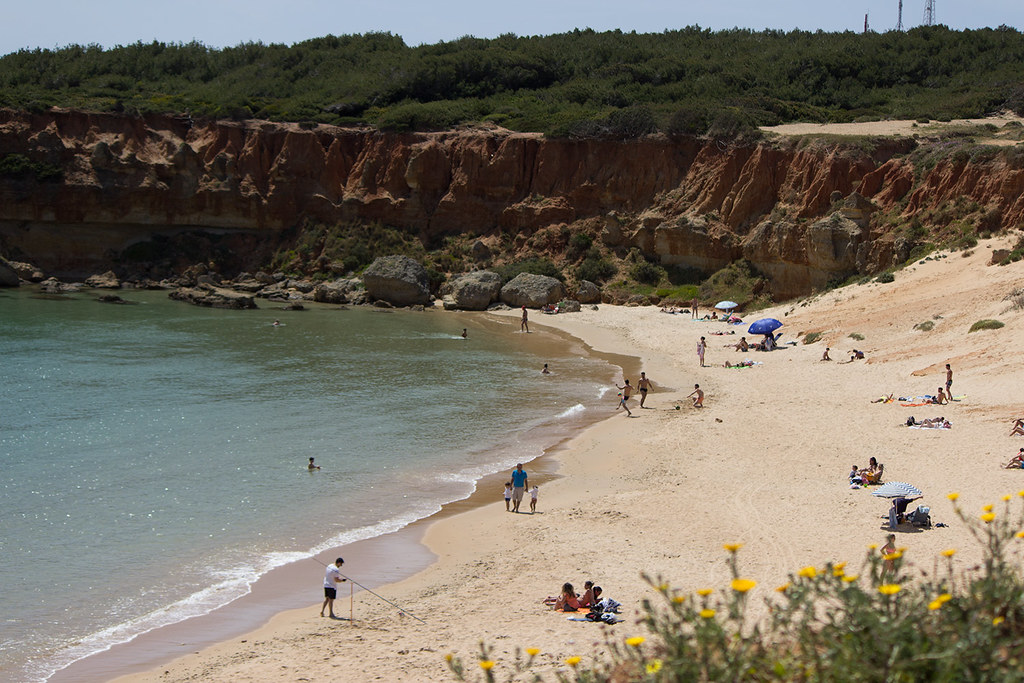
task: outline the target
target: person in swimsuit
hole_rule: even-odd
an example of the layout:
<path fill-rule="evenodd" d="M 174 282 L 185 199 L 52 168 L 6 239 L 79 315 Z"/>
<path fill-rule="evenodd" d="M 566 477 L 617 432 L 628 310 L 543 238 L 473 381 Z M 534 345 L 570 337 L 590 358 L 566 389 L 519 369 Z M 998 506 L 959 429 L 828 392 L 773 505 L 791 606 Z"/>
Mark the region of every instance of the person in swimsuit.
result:
<path fill-rule="evenodd" d="M 697 353 L 699 361 L 699 366 L 704 367 L 705 365 L 704 359 L 706 348 L 706 341 L 703 335 L 697 345 Z"/>
<path fill-rule="evenodd" d="M 314 462 L 314 457 L 310 456 L 312 457 L 309 457 L 308 469 L 309 471 L 320 470 L 320 466 L 315 465 Z"/>
<path fill-rule="evenodd" d="M 951 400 L 952 396 L 951 391 L 951 386 L 953 382 L 953 372 L 949 363 L 945 364 L 946 374 L 946 378 L 945 387 L 947 395 Z"/>
<path fill-rule="evenodd" d="M 653 387 L 652 381 L 647 378 L 644 372 L 641 372 L 637 387 L 640 393 L 640 408 L 645 408 L 644 404 L 649 390 Z"/>
<path fill-rule="evenodd" d="M 704 393 L 700 388 L 699 384 L 695 384 L 695 389 L 690 395 L 686 396 L 693 399 L 693 407 L 698 408 L 703 407 Z"/>
<path fill-rule="evenodd" d="M 543 374 L 550 374 L 549 368 L 547 363 L 545 363 L 541 372 Z"/>
<path fill-rule="evenodd" d="M 628 378 L 623 381 L 625 382 L 624 386 L 620 387 L 617 384 L 616 387 L 621 391 L 619 403 L 616 409 L 617 411 L 621 407 L 625 409 L 627 413 L 627 416 L 632 416 L 632 414 L 628 407 L 627 402 L 631 395 L 633 388 L 630 384 Z"/>
<path fill-rule="evenodd" d="M 824 361 L 830 361 L 832 360 L 829 355 L 830 348 L 828 347 L 827 346 L 823 353 L 821 360 Z"/>
<path fill-rule="evenodd" d="M 521 330 L 529 334 L 528 319 L 528 314 L 526 306 L 522 306 Z"/>
<path fill-rule="evenodd" d="M 554 609 L 567 612 L 578 611 L 581 607 L 579 600 L 574 591 L 572 584 L 567 582 L 563 585 L 561 593 L 555 603 Z"/>

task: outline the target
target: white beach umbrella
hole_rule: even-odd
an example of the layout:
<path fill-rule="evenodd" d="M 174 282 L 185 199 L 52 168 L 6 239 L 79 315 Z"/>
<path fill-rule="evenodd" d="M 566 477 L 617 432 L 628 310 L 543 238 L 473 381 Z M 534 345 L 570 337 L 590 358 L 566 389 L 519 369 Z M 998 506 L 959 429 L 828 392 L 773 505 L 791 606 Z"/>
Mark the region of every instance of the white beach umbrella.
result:
<path fill-rule="evenodd" d="M 872 492 L 872 495 L 885 498 L 896 498 L 900 497 L 909 498 L 918 498 L 924 495 L 919 489 L 912 485 L 904 482 L 887 482 Z"/>
<path fill-rule="evenodd" d="M 735 302 L 726 300 L 727 301 L 722 301 L 716 304 L 714 308 L 728 311 L 737 307 L 739 305 Z"/>

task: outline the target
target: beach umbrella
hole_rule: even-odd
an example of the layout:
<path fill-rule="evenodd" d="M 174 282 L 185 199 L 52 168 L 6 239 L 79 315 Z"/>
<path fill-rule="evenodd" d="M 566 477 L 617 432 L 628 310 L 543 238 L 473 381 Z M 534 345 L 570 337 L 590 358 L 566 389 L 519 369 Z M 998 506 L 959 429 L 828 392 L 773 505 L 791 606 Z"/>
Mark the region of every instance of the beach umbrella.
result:
<path fill-rule="evenodd" d="M 725 300 L 727 301 L 722 301 L 716 304 L 715 307 L 716 309 L 720 309 L 728 311 L 737 307 L 739 305 L 735 302 Z"/>
<path fill-rule="evenodd" d="M 764 319 L 760 319 L 751 324 L 748 329 L 748 333 L 753 334 L 768 335 L 783 325 L 778 319 L 768 318 Z"/>
<path fill-rule="evenodd" d="M 918 498 L 924 495 L 919 489 L 912 485 L 904 482 L 887 482 L 872 492 L 872 495 L 885 498 L 896 498 L 900 497 L 907 498 Z"/>

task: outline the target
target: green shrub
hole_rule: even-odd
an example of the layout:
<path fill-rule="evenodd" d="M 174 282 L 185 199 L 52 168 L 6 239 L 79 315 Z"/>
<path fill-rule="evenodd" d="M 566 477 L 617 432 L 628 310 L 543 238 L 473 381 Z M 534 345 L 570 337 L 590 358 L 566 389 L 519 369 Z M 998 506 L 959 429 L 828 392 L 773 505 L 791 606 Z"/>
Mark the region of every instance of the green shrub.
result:
<path fill-rule="evenodd" d="M 741 260 L 732 263 L 713 274 L 701 284 L 699 290 L 701 299 L 707 301 L 731 300 L 743 304 L 749 302 L 763 291 L 767 285 L 767 280 L 757 273 L 749 261 Z"/>
<path fill-rule="evenodd" d="M 665 276 L 665 271 L 660 267 L 647 261 L 643 261 L 633 265 L 630 269 L 630 277 L 640 283 L 651 285 L 657 285 Z"/>
<path fill-rule="evenodd" d="M 9 154 L 0 159 L 0 176 L 6 176 L 24 180 L 31 177 L 41 182 L 57 180 L 62 177 L 64 171 L 58 166 L 42 162 L 34 162 L 24 155 L 18 154 Z"/>
<path fill-rule="evenodd" d="M 991 319 L 983 319 L 973 323 L 969 330 L 969 333 L 980 330 L 997 329 L 1004 327 L 1004 323 L 1000 321 Z"/>
<path fill-rule="evenodd" d="M 617 274 L 618 270 L 614 263 L 605 258 L 591 256 L 587 256 L 576 269 L 576 278 L 579 280 L 586 280 L 597 283 L 603 282 L 613 277 Z"/>
<path fill-rule="evenodd" d="M 547 259 L 541 258 L 533 258 L 527 260 L 495 267 L 494 271 L 501 276 L 503 283 L 506 283 L 521 273 L 528 273 L 547 276 L 564 281 L 565 277 L 560 269 Z"/>
<path fill-rule="evenodd" d="M 927 332 L 934 329 L 934 321 L 928 320 L 914 325 L 914 329 Z"/>
<path fill-rule="evenodd" d="M 573 672 L 557 674 L 557 680 L 598 683 L 707 681 L 737 683 L 788 682 L 821 683 L 853 681 L 1012 681 L 1020 678 L 1024 612 L 1024 586 L 1017 551 L 1022 514 L 1019 499 L 977 516 L 962 509 L 952 493 L 954 513 L 976 539 L 980 561 L 958 573 L 952 548 L 933 558 L 912 558 L 904 548 L 883 557 L 872 545 L 856 568 L 834 561 L 794 569 L 783 586 L 764 586 L 740 569 L 740 544 L 724 545 L 731 580 L 726 586 L 703 588 L 695 593 L 676 588 L 665 578 L 643 574 L 651 595 L 643 600 L 639 629 L 620 624 L 621 633 L 609 631 L 601 646 L 605 652 L 593 666 L 581 663 L 582 650 L 565 661 Z M 482 668 L 485 681 L 494 682 L 498 671 L 509 680 L 541 680 L 531 669 L 537 655 L 551 656 L 533 649 L 503 661 L 485 644 L 470 667 L 454 654 L 445 657 L 456 680 L 474 680 Z M 753 600 L 764 601 L 767 615 L 758 621 L 751 608 Z"/>
<path fill-rule="evenodd" d="M 890 283 L 894 281 L 896 276 L 891 272 L 883 272 L 876 277 L 876 282 L 883 283 Z"/>
<path fill-rule="evenodd" d="M 591 236 L 585 233 L 575 233 L 569 240 L 568 246 L 566 254 L 567 258 L 574 260 L 584 257 L 591 248 L 593 244 L 593 240 Z"/>
<path fill-rule="evenodd" d="M 859 333 L 849 333 L 848 337 L 857 341 L 862 341 L 865 339 L 864 335 L 863 335 Z"/>
<path fill-rule="evenodd" d="M 812 344 L 818 341 L 822 338 L 822 333 L 816 332 L 805 334 L 803 342 L 806 345 Z"/>

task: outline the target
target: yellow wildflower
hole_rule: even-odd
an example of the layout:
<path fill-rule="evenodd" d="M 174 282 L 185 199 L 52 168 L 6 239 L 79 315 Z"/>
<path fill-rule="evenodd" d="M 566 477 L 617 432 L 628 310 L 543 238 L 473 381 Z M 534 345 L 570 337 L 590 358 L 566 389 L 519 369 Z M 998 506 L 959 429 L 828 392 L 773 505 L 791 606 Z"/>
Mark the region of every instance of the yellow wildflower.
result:
<path fill-rule="evenodd" d="M 737 544 L 723 544 L 723 548 L 732 553 L 736 552 L 743 547 L 743 544 Z"/>
<path fill-rule="evenodd" d="M 844 575 L 842 578 L 843 581 L 847 583 L 851 583 L 856 581 L 859 577 L 859 575 Z"/>
<path fill-rule="evenodd" d="M 672 598 L 672 601 L 676 604 L 680 604 L 684 602 L 685 600 L 685 596 L 681 595 L 677 595 Z"/>
<path fill-rule="evenodd" d="M 959 493 L 954 492 L 950 492 L 952 493 L 947 494 L 947 498 L 952 501 L 956 501 L 959 497 Z"/>
<path fill-rule="evenodd" d="M 798 573 L 799 576 L 807 578 L 815 578 L 817 574 L 817 569 L 813 566 L 808 566 L 801 569 Z"/>
<path fill-rule="evenodd" d="M 1018 491 L 1018 496 L 1023 497 L 1024 497 L 1024 490 L 1020 490 L 1022 491 Z"/>
<path fill-rule="evenodd" d="M 988 512 L 992 511 L 993 507 L 993 505 L 991 504 L 987 504 L 982 507 L 983 511 Z"/>
<path fill-rule="evenodd" d="M 1024 530 L 1020 531 L 1018 531 L 1015 536 L 1018 538 L 1024 538 Z"/>
<path fill-rule="evenodd" d="M 662 583 L 657 586 L 657 590 L 660 592 L 664 592 L 668 591 L 669 587 L 669 583 Z"/>
<path fill-rule="evenodd" d="M 876 544 L 870 544 L 866 547 L 870 550 L 876 550 L 878 547 L 878 545 Z"/>
<path fill-rule="evenodd" d="M 952 599 L 952 595 L 945 593 L 936 597 L 936 600 L 943 604 L 944 604 Z"/>
<path fill-rule="evenodd" d="M 638 647 L 645 641 L 645 637 L 641 636 L 635 636 L 626 639 L 626 644 L 634 647 Z"/>
<path fill-rule="evenodd" d="M 663 663 L 661 659 L 654 659 L 647 663 L 645 669 L 648 674 L 655 674 L 661 670 Z"/>
<path fill-rule="evenodd" d="M 992 622 L 994 626 L 998 626 L 1000 624 L 1005 620 L 1004 617 L 1000 616 L 999 617 L 995 617 Z"/>
<path fill-rule="evenodd" d="M 883 584 L 878 587 L 879 592 L 885 595 L 894 595 L 901 590 L 901 586 L 898 584 Z"/>
<path fill-rule="evenodd" d="M 447 662 L 451 662 L 455 656 L 451 653 L 447 653 L 444 658 Z"/>
<path fill-rule="evenodd" d="M 994 520 L 996 516 L 995 513 L 987 512 L 983 514 L 982 513 L 981 518 L 985 523 L 989 523 Z"/>
<path fill-rule="evenodd" d="M 531 657 L 533 657 L 540 653 L 540 649 L 538 648 L 532 647 L 526 649 L 526 653 Z"/>
<path fill-rule="evenodd" d="M 566 659 L 566 663 L 572 667 L 576 667 L 581 661 L 581 657 L 577 656 L 573 656 Z"/>
<path fill-rule="evenodd" d="M 938 600 L 934 600 L 928 604 L 928 609 L 933 611 L 940 609 L 943 603 Z"/>
<path fill-rule="evenodd" d="M 486 671 L 490 670 L 495 666 L 495 662 L 491 660 L 484 660 L 479 663 L 480 667 Z"/>
<path fill-rule="evenodd" d="M 707 619 L 712 618 L 715 614 L 715 610 L 707 608 L 704 608 L 699 614 L 702 618 Z"/>
<path fill-rule="evenodd" d="M 833 565 L 833 573 L 838 572 L 837 576 L 841 574 L 845 568 L 847 564 L 846 562 L 841 562 Z"/>
<path fill-rule="evenodd" d="M 1007 502 L 1011 500 L 1011 496 L 1009 495 L 1004 495 L 1002 498 L 1003 501 Z"/>
<path fill-rule="evenodd" d="M 731 583 L 731 587 L 735 592 L 744 593 L 750 590 L 756 586 L 756 582 L 748 579 L 736 578 Z"/>
<path fill-rule="evenodd" d="M 706 596 L 710 595 L 713 591 L 713 589 L 707 588 L 703 588 L 705 589 L 700 589 L 697 591 L 698 595 L 706 597 Z"/>
<path fill-rule="evenodd" d="M 791 584 L 788 582 L 784 584 L 775 588 L 777 592 L 783 593 L 790 588 Z"/>
<path fill-rule="evenodd" d="M 952 549 L 949 549 L 943 550 L 941 554 L 946 557 L 952 557 L 956 552 L 956 550 L 951 548 Z"/>
<path fill-rule="evenodd" d="M 902 552 L 897 551 L 889 554 L 886 554 L 882 556 L 884 560 L 891 561 L 902 557 Z"/>

